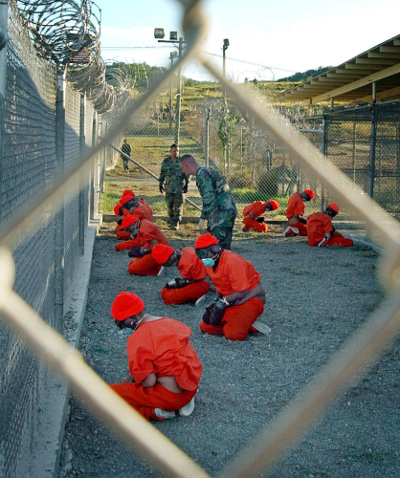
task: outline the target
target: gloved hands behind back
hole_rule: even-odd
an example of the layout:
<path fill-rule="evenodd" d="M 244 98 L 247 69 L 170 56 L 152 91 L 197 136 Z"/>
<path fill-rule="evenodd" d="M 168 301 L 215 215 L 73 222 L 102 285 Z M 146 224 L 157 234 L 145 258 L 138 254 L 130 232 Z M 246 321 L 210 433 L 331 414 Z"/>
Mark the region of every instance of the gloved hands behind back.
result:
<path fill-rule="evenodd" d="M 207 307 L 202 319 L 204 322 L 211 325 L 216 326 L 220 325 L 221 322 L 225 312 L 225 308 L 218 307 L 217 304 L 218 303 L 214 303 Z"/>
<path fill-rule="evenodd" d="M 135 246 L 134 245 L 128 253 L 128 256 L 131 257 L 141 257 L 147 254 L 143 247 Z"/>
<path fill-rule="evenodd" d="M 179 289 L 187 286 L 190 282 L 189 280 L 180 278 L 176 278 L 176 279 L 169 281 L 166 285 L 167 288 L 170 289 Z"/>

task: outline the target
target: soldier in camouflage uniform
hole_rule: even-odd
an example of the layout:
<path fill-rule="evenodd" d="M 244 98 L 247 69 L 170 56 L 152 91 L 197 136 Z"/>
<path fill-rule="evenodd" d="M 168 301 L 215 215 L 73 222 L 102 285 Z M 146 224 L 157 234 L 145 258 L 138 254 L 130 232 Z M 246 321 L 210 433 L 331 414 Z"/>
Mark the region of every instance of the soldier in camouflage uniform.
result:
<path fill-rule="evenodd" d="M 211 168 L 199 166 L 194 158 L 190 155 L 184 155 L 181 160 L 180 165 L 183 172 L 187 175 L 196 175 L 196 183 L 203 201 L 201 216 L 199 224 L 201 234 L 205 233 L 204 228 L 205 219 L 207 222 L 207 231 L 217 238 L 220 245 L 225 249 L 230 249 L 231 245 L 234 222 L 237 215 L 237 211 L 234 199 L 228 185 L 225 177 L 218 172 Z"/>
<path fill-rule="evenodd" d="M 130 157 L 131 151 L 131 147 L 128 142 L 125 138 L 121 147 L 121 151 L 126 155 Z M 122 161 L 123 159 L 123 164 L 124 170 L 125 172 L 129 172 L 129 160 L 125 156 L 121 155 Z"/>
<path fill-rule="evenodd" d="M 184 174 L 179 166 L 180 160 L 179 155 L 179 149 L 176 144 L 173 144 L 170 149 L 170 156 L 168 156 L 163 160 L 159 180 L 159 189 L 162 194 L 164 190 L 165 185 L 166 200 L 171 227 L 175 230 L 179 229 L 179 223 L 181 219 L 184 197 L 183 193 L 187 193 L 189 177 Z"/>

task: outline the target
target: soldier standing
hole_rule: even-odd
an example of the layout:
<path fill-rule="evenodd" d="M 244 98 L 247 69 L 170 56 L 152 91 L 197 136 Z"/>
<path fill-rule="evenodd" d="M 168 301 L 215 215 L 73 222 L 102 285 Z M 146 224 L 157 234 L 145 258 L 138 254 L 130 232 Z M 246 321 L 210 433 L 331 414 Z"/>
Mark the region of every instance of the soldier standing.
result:
<path fill-rule="evenodd" d="M 125 172 L 129 172 L 129 168 L 128 163 L 129 162 L 128 158 L 125 157 L 128 156 L 130 157 L 131 151 L 131 147 L 128 142 L 125 138 L 121 147 L 121 151 L 126 155 L 121 155 L 122 161 L 123 159 L 123 164 L 124 170 Z"/>
<path fill-rule="evenodd" d="M 159 180 L 159 189 L 162 194 L 165 188 L 167 205 L 170 224 L 171 228 L 175 230 L 179 230 L 179 223 L 181 219 L 184 200 L 184 193 L 186 193 L 188 189 L 188 185 L 189 177 L 184 174 L 179 166 L 180 159 L 179 156 L 179 149 L 176 144 L 172 144 L 170 151 L 170 156 L 168 156 L 163 160 Z"/>
<path fill-rule="evenodd" d="M 207 220 L 207 231 L 217 238 L 218 242 L 223 249 L 230 249 L 231 245 L 234 224 L 237 213 L 235 202 L 231 191 L 225 177 L 218 172 L 211 168 L 199 166 L 193 156 L 189 155 L 184 155 L 181 159 L 180 166 L 183 172 L 187 175 L 192 175 L 196 176 L 196 183 L 203 201 L 201 216 L 199 223 L 200 233 L 205 233 L 204 226 L 205 220 Z"/>

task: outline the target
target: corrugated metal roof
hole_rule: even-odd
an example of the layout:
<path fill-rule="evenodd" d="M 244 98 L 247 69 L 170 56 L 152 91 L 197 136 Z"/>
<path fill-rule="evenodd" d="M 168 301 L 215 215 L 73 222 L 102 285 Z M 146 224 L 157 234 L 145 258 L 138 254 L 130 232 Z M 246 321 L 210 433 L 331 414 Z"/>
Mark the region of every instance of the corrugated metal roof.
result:
<path fill-rule="evenodd" d="M 400 98 L 400 34 L 384 42 L 330 70 L 282 93 L 286 100 L 299 102 L 303 104 L 314 104 L 333 99 L 338 101 L 351 102 L 357 101 L 371 103 L 372 99 L 372 83 L 376 84 L 377 101 L 390 100 Z"/>

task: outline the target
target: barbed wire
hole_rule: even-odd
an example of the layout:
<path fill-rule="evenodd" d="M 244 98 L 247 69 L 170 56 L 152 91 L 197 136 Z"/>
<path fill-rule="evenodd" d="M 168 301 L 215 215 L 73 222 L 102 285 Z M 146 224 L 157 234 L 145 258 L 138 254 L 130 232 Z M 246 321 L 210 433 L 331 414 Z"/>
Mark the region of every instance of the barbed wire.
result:
<path fill-rule="evenodd" d="M 89 0 L 13 0 L 22 16 L 34 45 L 39 55 L 54 64 L 59 68 L 66 68 L 66 78 L 72 85 L 74 89 L 86 94 L 93 103 L 95 110 L 99 113 L 103 113 L 113 108 L 116 103 L 116 91 L 125 91 L 129 83 L 123 73 L 119 74 L 114 70 L 106 75 L 106 66 L 100 54 L 101 16 L 101 11 L 95 3 Z M 111 82 L 106 81 L 112 78 Z"/>

